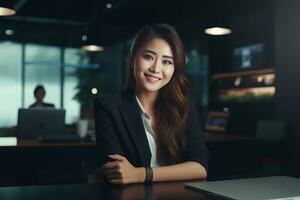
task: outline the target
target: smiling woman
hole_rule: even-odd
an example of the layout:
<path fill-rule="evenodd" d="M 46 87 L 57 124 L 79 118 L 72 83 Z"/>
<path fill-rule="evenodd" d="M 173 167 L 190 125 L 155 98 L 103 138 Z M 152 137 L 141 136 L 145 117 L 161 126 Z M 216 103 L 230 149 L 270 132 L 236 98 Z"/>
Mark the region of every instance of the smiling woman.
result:
<path fill-rule="evenodd" d="M 207 178 L 207 158 L 208 152 L 203 141 L 199 117 L 192 99 L 189 95 L 189 84 L 183 73 L 185 64 L 185 55 L 182 43 L 174 28 L 165 24 L 157 24 L 152 26 L 145 26 L 138 32 L 132 45 L 131 51 L 128 57 L 128 77 L 126 91 L 113 96 L 103 96 L 95 100 L 95 120 L 97 145 L 99 152 L 99 165 L 106 180 L 115 184 L 121 184 L 194 179 Z"/>

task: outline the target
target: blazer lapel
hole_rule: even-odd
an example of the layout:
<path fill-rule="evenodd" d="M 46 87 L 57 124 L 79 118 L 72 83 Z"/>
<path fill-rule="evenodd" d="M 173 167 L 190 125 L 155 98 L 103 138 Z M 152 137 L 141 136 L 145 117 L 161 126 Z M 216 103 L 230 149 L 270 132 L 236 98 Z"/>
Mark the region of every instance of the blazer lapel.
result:
<path fill-rule="evenodd" d="M 150 165 L 151 155 L 148 142 L 145 131 L 142 121 L 140 111 L 134 95 L 134 93 L 131 93 L 127 92 L 124 96 L 122 105 L 119 107 L 123 119 L 130 134 L 137 150 L 143 166 L 148 166 Z"/>

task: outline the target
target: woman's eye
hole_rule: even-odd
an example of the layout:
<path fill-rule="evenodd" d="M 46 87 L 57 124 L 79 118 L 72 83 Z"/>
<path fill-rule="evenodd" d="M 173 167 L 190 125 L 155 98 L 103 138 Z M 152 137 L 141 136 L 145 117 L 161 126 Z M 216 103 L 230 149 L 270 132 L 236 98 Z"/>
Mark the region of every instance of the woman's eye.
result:
<path fill-rule="evenodd" d="M 163 64 L 165 65 L 169 65 L 173 64 L 173 62 L 169 60 L 163 60 Z"/>
<path fill-rule="evenodd" d="M 152 56 L 148 54 L 144 54 L 143 57 L 144 58 L 147 60 L 153 60 L 153 57 Z"/>

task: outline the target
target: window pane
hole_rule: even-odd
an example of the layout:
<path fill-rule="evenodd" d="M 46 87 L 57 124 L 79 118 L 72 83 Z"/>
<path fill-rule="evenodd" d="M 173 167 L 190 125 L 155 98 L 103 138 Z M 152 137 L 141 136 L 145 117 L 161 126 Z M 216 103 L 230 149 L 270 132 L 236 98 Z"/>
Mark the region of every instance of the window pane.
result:
<path fill-rule="evenodd" d="M 55 104 L 55 107 L 58 108 L 60 107 L 60 64 L 60 48 L 56 47 L 43 46 L 39 45 L 30 45 L 25 45 L 25 107 L 27 107 L 36 101 L 33 94 L 34 89 L 38 84 L 42 84 L 45 88 L 46 91 L 45 102 L 51 103 Z"/>
<path fill-rule="evenodd" d="M 65 64 L 64 73 L 65 78 L 64 81 L 64 107 L 66 110 L 66 123 L 73 123 L 77 121 L 79 119 L 80 115 L 80 103 L 76 100 L 74 100 L 74 97 L 78 90 L 77 91 L 76 87 L 79 83 L 78 78 L 76 75 L 76 70 L 81 67 L 85 67 L 89 63 L 89 59 L 86 52 L 79 49 L 71 48 L 66 48 L 64 52 L 64 60 Z"/>
<path fill-rule="evenodd" d="M 0 108 L 1 112 L 0 117 L 0 127 L 15 126 L 17 123 L 17 111 L 21 106 L 21 63 L 21 45 L 16 43 L 8 42 L 0 42 Z"/>
<path fill-rule="evenodd" d="M 52 63 L 56 63 L 56 64 L 60 63 L 60 57 L 61 53 L 60 52 L 60 48 L 51 46 L 47 46 L 31 44 L 26 44 L 25 49 L 25 62 L 37 62 L 39 61 Z"/>

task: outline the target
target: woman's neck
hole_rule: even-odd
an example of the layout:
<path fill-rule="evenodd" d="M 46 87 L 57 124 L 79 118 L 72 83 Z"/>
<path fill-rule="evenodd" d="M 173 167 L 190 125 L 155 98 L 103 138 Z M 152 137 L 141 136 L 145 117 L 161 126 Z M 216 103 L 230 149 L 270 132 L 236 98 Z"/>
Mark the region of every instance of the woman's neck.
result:
<path fill-rule="evenodd" d="M 37 100 L 36 103 L 38 105 L 43 105 L 43 101 Z"/>

